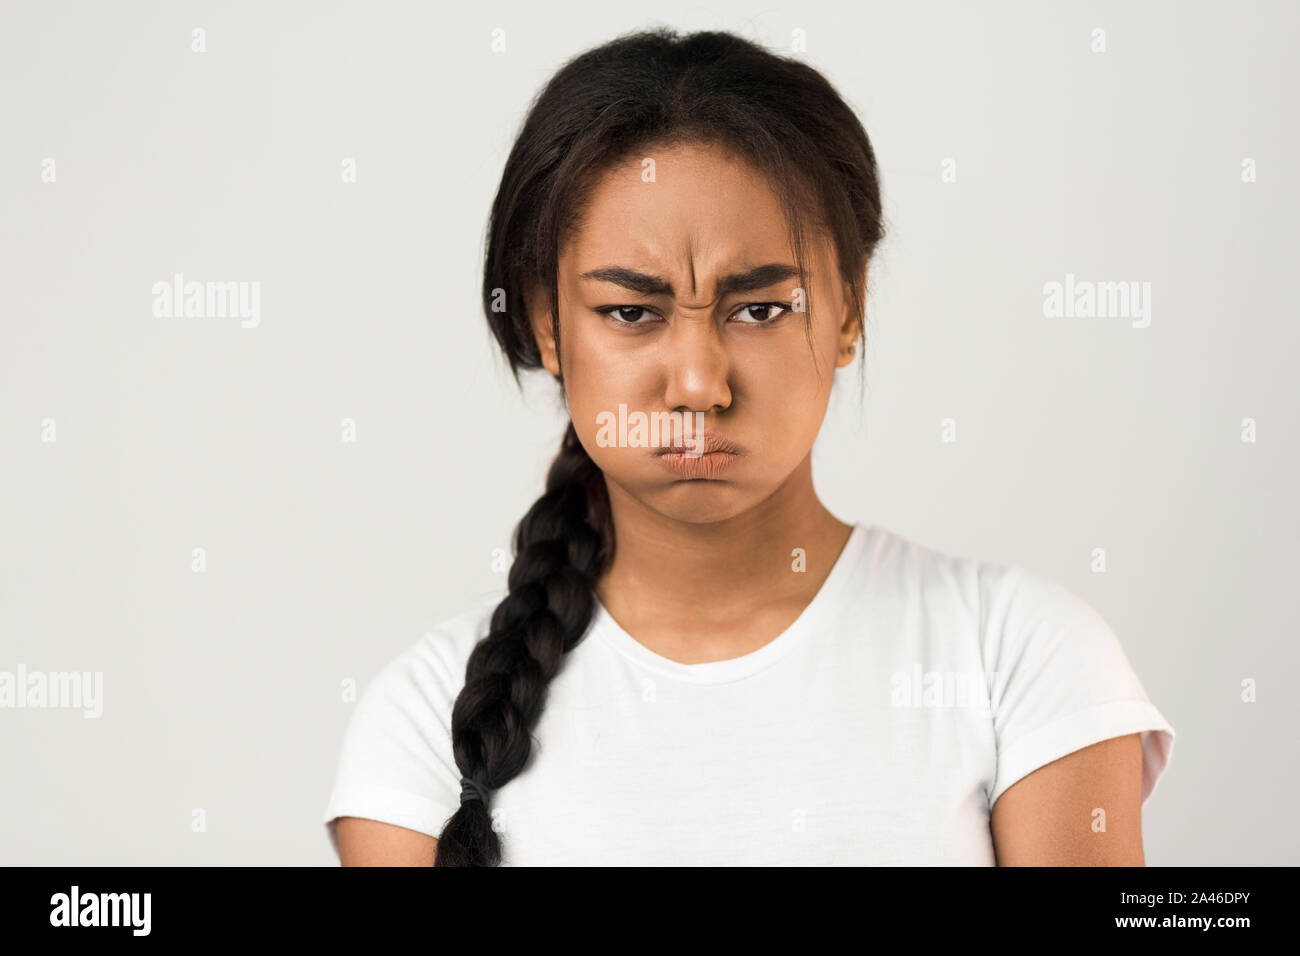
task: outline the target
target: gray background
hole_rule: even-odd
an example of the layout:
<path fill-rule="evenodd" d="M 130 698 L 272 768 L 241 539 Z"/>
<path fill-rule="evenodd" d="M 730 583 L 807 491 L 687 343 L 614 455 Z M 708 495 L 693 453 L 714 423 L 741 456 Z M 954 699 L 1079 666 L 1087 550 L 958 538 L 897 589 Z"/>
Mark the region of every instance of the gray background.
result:
<path fill-rule="evenodd" d="M 872 270 L 865 395 L 854 368 L 842 376 L 814 457 L 819 491 L 838 516 L 880 524 L 939 550 L 1022 564 L 1068 585 L 1105 615 L 1177 738 L 1172 762 L 1143 815 L 1148 864 L 1297 864 L 1296 694 L 1283 683 L 1297 674 L 1297 244 L 1295 3 L 696 3 L 614 4 L 5 3 L 0 10 L 0 307 L 4 341 L 0 400 L 0 669 L 103 671 L 104 716 L 57 709 L 0 709 L 0 862 L 53 864 L 333 863 L 321 821 L 350 704 L 340 701 L 341 680 L 365 681 L 428 628 L 504 585 L 490 558 L 536 495 L 563 428 L 562 407 L 545 377 L 516 392 L 489 341 L 477 296 L 486 211 L 527 100 L 565 58 L 634 27 L 725 28 L 786 50 L 796 29 L 807 31 L 807 53 L 861 115 L 881 164 L 889 234 Z M 262 282 L 261 322 L 153 316 L 151 285 L 177 272 L 194 279 Z M 1152 323 L 1045 317 L 1042 286 L 1065 277 L 1152 283 Z M 356 158 L 358 182 L 339 181 L 343 158 Z M 191 572 L 192 548 L 207 549 L 207 573 Z M 1258 680 L 1258 702 L 1241 702 L 1242 680 Z M 944 417 L 957 420 L 957 442 L 939 440 Z M 1256 419 L 1258 441 L 1241 441 L 1241 419 Z M 191 52 L 194 27 L 206 29 L 207 53 Z M 1258 182 L 1241 182 L 1245 157 L 1257 161 Z M 956 159 L 957 182 L 940 181 L 944 158 Z M 341 420 L 356 420 L 357 442 L 341 441 Z M 1090 570 L 1095 547 L 1106 548 L 1107 572 Z M 1091 52 L 1093 28 L 1106 30 L 1106 53 Z M 44 419 L 57 422 L 57 443 L 41 442 Z M 40 181 L 45 158 L 56 160 L 57 182 Z M 505 30 L 506 51 L 490 51 L 492 29 Z"/>

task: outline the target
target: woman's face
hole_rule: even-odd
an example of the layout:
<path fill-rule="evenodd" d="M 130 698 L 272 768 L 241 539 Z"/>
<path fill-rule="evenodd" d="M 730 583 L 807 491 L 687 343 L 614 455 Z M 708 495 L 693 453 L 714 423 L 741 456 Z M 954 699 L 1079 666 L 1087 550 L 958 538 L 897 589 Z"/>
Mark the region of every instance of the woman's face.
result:
<path fill-rule="evenodd" d="M 534 292 L 529 313 L 546 369 L 563 377 L 568 407 L 579 439 L 609 482 L 611 497 L 624 493 L 660 515 L 688 522 L 720 521 L 740 514 L 768 499 L 805 463 L 826 412 L 834 370 L 852 361 L 846 350 L 860 331 L 827 239 L 816 235 L 804 277 L 798 274 L 780 201 L 760 172 L 717 146 L 684 145 L 649 150 L 654 179 L 643 178 L 644 158 L 639 155 L 607 171 L 594 186 L 581 227 L 562 251 L 559 262 L 560 354 L 557 359 L 545 289 Z M 717 441 L 699 445 L 696 424 Z M 676 435 L 670 418 L 655 413 L 678 413 Z"/>

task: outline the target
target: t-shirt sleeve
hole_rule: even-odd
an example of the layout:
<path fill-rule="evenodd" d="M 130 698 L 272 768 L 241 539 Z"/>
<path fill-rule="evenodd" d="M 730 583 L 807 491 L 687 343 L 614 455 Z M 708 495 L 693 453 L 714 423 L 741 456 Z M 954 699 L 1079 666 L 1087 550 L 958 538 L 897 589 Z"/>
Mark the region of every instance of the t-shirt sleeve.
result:
<path fill-rule="evenodd" d="M 1040 767 L 1094 743 L 1139 732 L 1143 757 L 1141 800 L 1144 804 L 1170 761 L 1175 734 L 1173 728 L 1151 702 L 1111 628 L 1095 609 L 1063 585 L 1019 567 L 985 564 L 980 575 L 984 660 L 991 671 L 991 696 L 997 752 L 996 774 L 989 796 L 990 808 L 1007 788 Z"/>
<path fill-rule="evenodd" d="M 448 663 L 437 631 L 426 635 L 387 665 L 363 688 L 345 730 L 337 772 L 324 816 L 327 835 L 336 855 L 338 851 L 336 824 L 338 816 L 353 816 L 394 824 L 436 837 L 459 806 L 460 775 L 453 758 L 450 727 L 451 709 L 464 679 Z"/>

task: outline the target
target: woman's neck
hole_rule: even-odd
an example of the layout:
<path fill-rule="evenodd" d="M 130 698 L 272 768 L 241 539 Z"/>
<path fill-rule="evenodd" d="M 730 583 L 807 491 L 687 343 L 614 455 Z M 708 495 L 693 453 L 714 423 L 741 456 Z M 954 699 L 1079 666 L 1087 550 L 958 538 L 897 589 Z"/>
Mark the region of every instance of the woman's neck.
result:
<path fill-rule="evenodd" d="M 615 486 L 610 488 L 610 507 L 616 533 L 615 559 L 595 587 L 599 598 L 611 615 L 639 641 L 667 657 L 691 662 L 738 657 L 774 638 L 793 622 L 817 593 L 845 545 L 853 528 L 830 513 L 817 497 L 812 484 L 810 459 L 806 459 L 779 490 L 753 509 L 724 521 L 702 523 L 674 520 L 648 508 Z"/>

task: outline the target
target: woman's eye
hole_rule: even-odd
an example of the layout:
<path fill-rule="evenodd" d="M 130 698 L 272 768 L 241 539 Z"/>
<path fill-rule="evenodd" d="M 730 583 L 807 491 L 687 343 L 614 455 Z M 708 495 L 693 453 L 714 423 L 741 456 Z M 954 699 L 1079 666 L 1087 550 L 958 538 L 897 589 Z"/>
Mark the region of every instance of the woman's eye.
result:
<path fill-rule="evenodd" d="M 598 310 L 602 313 L 611 317 L 620 324 L 639 324 L 644 321 L 645 316 L 650 314 L 648 310 L 643 307 L 631 306 L 623 306 L 621 307 L 614 307 Z"/>
<path fill-rule="evenodd" d="M 771 324 L 783 314 L 791 310 L 792 305 L 781 303 L 757 303 L 744 306 L 731 315 L 738 318 L 742 324 Z M 647 324 L 657 314 L 646 308 L 638 306 L 615 306 L 596 310 L 613 320 L 615 324 L 624 325 Z"/>
<path fill-rule="evenodd" d="M 740 317 L 743 324 L 768 324 L 785 312 L 789 310 L 790 306 L 779 303 L 758 303 L 744 306 L 733 314 Z"/>

